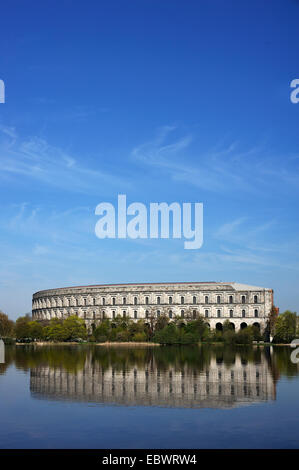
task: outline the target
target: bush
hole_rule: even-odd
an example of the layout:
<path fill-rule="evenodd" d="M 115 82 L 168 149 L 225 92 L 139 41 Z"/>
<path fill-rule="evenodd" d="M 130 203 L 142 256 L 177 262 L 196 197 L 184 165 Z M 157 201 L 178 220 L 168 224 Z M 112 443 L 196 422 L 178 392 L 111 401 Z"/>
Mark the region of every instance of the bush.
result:
<path fill-rule="evenodd" d="M 146 336 L 145 332 L 141 332 L 134 334 L 133 338 L 132 338 L 134 342 L 145 342 L 147 340 L 147 336 Z"/>
<path fill-rule="evenodd" d="M 244 329 L 239 331 L 240 332 L 236 333 L 236 343 L 239 344 L 251 344 L 253 340 L 253 334 L 250 328 L 248 327 Z"/>

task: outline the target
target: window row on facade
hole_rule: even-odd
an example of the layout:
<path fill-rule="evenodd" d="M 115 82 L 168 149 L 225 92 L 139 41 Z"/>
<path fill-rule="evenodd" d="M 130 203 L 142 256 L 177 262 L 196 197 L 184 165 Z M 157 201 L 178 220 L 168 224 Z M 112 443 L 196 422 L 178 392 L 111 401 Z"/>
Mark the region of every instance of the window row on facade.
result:
<path fill-rule="evenodd" d="M 167 298 L 159 296 L 154 297 L 145 296 L 141 299 L 135 296 L 131 300 L 124 296 L 120 298 L 114 297 L 107 299 L 103 297 L 100 299 L 89 297 L 73 298 L 75 297 L 65 297 L 63 299 L 55 299 L 54 297 L 50 299 L 42 299 L 34 300 L 33 305 L 34 309 L 41 308 L 42 305 L 46 307 L 73 306 L 94 306 L 98 304 L 105 306 L 106 305 L 110 305 L 114 306 L 119 305 L 154 305 L 191 304 L 195 305 L 198 304 L 219 304 L 224 303 L 228 304 L 241 303 L 241 304 L 252 303 L 256 304 L 260 302 L 259 296 L 255 294 L 252 298 L 247 295 L 241 295 L 239 299 L 232 295 L 225 297 L 222 295 L 213 296 L 209 295 L 203 296 L 193 296 L 189 297 L 183 296 L 168 296 Z"/>
<path fill-rule="evenodd" d="M 159 310 L 153 311 L 145 310 L 145 312 L 138 312 L 137 310 L 133 310 L 133 312 L 126 310 L 119 311 L 114 310 L 107 312 L 103 310 L 99 312 L 94 311 L 90 312 L 82 312 L 84 318 L 91 317 L 96 319 L 100 313 L 100 318 L 110 318 L 114 319 L 118 316 L 125 318 L 129 317 L 134 319 L 143 318 L 149 319 L 153 317 L 156 318 L 166 314 L 171 319 L 179 316 L 186 319 L 196 319 L 202 314 L 197 310 L 189 310 L 187 311 L 182 309 L 178 311 L 169 310 L 166 312 Z M 218 308 L 215 312 L 205 309 L 203 316 L 206 318 L 248 318 L 253 317 L 257 318 L 260 317 L 259 310 L 255 309 L 251 312 L 249 312 L 244 309 L 241 310 L 241 314 L 231 309 L 227 312 L 224 312 Z M 47 313 L 55 315 L 72 315 L 70 314 L 78 315 L 78 311 L 74 310 L 73 312 L 67 311 L 68 312 L 49 310 L 44 311 L 39 309 L 35 311 L 35 315 L 39 318 L 43 318 Z M 253 315 L 249 314 L 253 312 Z"/>

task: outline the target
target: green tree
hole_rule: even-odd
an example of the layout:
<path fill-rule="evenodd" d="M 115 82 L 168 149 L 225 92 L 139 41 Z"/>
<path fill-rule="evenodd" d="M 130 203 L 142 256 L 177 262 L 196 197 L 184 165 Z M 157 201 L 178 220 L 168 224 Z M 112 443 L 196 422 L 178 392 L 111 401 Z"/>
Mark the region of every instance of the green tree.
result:
<path fill-rule="evenodd" d="M 277 343 L 281 342 L 282 343 L 290 343 L 296 336 L 297 317 L 295 312 L 292 312 L 287 310 L 283 314 L 279 315 L 276 323 L 275 328 L 274 342 Z"/>
<path fill-rule="evenodd" d="M 16 337 L 18 340 L 29 339 L 31 338 L 30 334 L 31 334 L 30 326 L 29 324 L 31 320 L 31 316 L 27 315 L 26 316 L 20 317 L 16 320 L 15 329 L 15 333 Z"/>
<path fill-rule="evenodd" d="M 29 337 L 36 340 L 37 339 L 42 339 L 43 337 L 43 328 L 41 324 L 39 322 L 35 321 L 30 321 L 29 323 L 28 321 L 29 333 Z"/>
<path fill-rule="evenodd" d="M 13 321 L 9 319 L 8 315 L 7 315 L 1 311 L 0 312 L 0 337 L 9 337 L 13 336 L 14 332 L 14 323 Z"/>
<path fill-rule="evenodd" d="M 50 320 L 50 324 L 49 325 L 44 327 L 43 330 L 43 338 L 49 341 L 65 341 L 68 339 L 68 335 L 65 329 L 61 320 L 54 318 Z"/>
<path fill-rule="evenodd" d="M 63 324 L 63 328 L 65 332 L 68 341 L 69 340 L 70 341 L 78 339 L 86 339 L 87 337 L 87 332 L 85 323 L 84 319 L 78 318 L 78 317 L 74 315 L 69 317 L 64 320 Z"/>

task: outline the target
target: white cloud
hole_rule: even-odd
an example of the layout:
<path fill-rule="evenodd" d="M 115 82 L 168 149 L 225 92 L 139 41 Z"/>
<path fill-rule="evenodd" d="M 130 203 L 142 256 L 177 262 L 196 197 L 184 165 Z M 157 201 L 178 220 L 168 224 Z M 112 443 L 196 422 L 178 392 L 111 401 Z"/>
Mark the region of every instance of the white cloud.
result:
<path fill-rule="evenodd" d="M 89 194 L 105 194 L 113 189 L 115 193 L 120 188 L 130 188 L 130 183 L 120 175 L 109 173 L 98 168 L 88 168 L 71 155 L 70 155 L 62 149 L 51 145 L 45 140 L 37 137 L 33 137 L 25 140 L 19 139 L 14 129 L 0 126 L 0 138 L 2 136 L 0 143 L 0 178 L 8 176 L 15 179 L 17 184 L 18 180 L 22 184 L 36 180 L 43 185 L 57 187 L 65 191 L 78 192 Z M 8 141 L 2 137 L 9 137 Z"/>

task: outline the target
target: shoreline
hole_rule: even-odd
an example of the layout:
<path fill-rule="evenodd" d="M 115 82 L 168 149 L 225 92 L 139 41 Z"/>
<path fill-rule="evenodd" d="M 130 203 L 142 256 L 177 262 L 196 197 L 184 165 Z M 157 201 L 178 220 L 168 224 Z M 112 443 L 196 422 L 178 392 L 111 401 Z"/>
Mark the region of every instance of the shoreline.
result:
<path fill-rule="evenodd" d="M 108 347 L 113 346 L 127 346 L 140 347 L 140 346 L 144 347 L 161 346 L 159 343 L 143 342 L 106 342 L 102 343 L 88 342 L 81 342 L 83 343 L 75 342 L 52 342 L 48 341 L 46 342 L 38 342 L 20 343 L 20 342 L 13 344 L 16 346 L 24 346 L 28 345 L 33 346 L 31 345 L 42 346 L 69 346 L 67 345 L 88 346 L 92 345 L 95 346 L 104 346 Z"/>
<path fill-rule="evenodd" d="M 32 345 L 41 346 L 67 346 L 71 345 L 84 346 L 89 346 L 114 347 L 147 347 L 166 346 L 168 345 L 159 343 L 147 342 L 105 342 L 101 343 L 91 342 L 63 342 L 38 341 L 34 342 L 30 342 L 26 343 L 16 342 L 10 346 L 20 346 Z M 289 343 L 287 344 L 280 343 L 276 344 L 270 343 L 255 343 L 251 344 L 235 344 L 234 346 L 241 346 L 262 347 L 266 346 L 281 347 L 292 347 L 293 345 Z M 195 345 L 200 346 L 204 345 L 225 346 L 233 346 L 223 342 L 201 342 L 194 344 L 173 344 L 167 346 L 185 346 Z"/>

